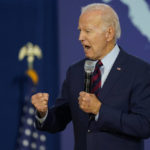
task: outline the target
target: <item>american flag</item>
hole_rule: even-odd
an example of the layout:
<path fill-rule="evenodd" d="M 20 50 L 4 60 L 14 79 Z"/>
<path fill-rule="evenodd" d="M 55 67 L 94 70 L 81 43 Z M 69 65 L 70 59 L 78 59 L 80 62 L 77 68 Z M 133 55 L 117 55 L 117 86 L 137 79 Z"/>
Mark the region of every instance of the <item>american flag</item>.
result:
<path fill-rule="evenodd" d="M 24 99 L 22 104 L 22 108 L 20 120 L 19 131 L 18 130 L 17 145 L 16 150 L 46 150 L 46 135 L 42 132 L 38 131 L 35 127 L 34 121 L 35 115 L 35 110 L 32 105 L 31 102 L 31 95 L 35 92 L 36 88 L 35 84 L 34 84 L 32 79 L 30 75 L 26 77 L 29 78 L 25 80 L 27 85 Z M 34 73 L 36 73 L 35 70 Z"/>

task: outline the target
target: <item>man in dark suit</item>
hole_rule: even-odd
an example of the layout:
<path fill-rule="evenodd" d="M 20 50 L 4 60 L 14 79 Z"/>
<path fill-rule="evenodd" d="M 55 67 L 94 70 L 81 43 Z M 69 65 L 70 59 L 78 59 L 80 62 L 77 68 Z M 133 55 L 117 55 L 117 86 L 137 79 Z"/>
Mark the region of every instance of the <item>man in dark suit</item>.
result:
<path fill-rule="evenodd" d="M 53 133 L 64 130 L 67 124 L 71 121 L 73 121 L 75 140 L 75 150 L 144 150 L 143 139 L 150 137 L 150 66 L 141 60 L 124 52 L 116 43 L 117 40 L 120 36 L 120 26 L 118 17 L 114 10 L 110 6 L 103 4 L 91 4 L 83 8 L 79 20 L 79 24 L 78 28 L 80 32 L 79 40 L 83 46 L 86 58 L 75 64 L 70 67 L 67 72 L 66 79 L 63 84 L 61 97 L 57 99 L 55 106 L 49 109 L 48 108 L 48 101 L 49 97 L 47 93 L 38 93 L 32 96 L 32 103 L 35 107 L 37 111 L 36 122 L 36 127 L 41 130 Z M 99 69 L 101 77 L 99 84 L 101 86 L 98 90 L 98 94 L 84 92 L 84 78 L 85 74 L 84 69 L 85 60 L 88 59 L 95 61 L 95 64 L 100 61 L 102 66 Z"/>

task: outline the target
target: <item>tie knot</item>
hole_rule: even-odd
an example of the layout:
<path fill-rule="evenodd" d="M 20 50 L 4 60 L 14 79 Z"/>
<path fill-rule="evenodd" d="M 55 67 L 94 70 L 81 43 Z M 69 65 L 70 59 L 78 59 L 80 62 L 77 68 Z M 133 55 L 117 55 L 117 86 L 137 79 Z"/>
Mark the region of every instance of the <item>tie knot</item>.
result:
<path fill-rule="evenodd" d="M 100 59 L 96 64 L 96 67 L 99 68 L 103 65 Z"/>

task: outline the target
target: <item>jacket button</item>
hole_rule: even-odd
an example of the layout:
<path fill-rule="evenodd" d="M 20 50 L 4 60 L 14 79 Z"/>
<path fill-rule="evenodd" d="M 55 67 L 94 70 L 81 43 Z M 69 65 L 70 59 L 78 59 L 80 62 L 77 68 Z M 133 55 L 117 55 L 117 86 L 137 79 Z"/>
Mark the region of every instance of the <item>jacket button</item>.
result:
<path fill-rule="evenodd" d="M 92 132 L 90 131 L 92 130 L 88 130 L 88 133 Z"/>

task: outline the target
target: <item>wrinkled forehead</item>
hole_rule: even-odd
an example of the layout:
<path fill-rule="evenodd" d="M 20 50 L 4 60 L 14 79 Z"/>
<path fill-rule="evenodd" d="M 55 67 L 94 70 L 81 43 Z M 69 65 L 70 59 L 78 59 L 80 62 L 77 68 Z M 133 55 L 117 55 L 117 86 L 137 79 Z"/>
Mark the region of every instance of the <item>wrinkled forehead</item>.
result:
<path fill-rule="evenodd" d="M 101 18 L 102 15 L 101 11 L 95 10 L 91 10 L 93 11 L 89 11 L 85 12 L 82 14 L 81 15 L 79 18 L 79 27 L 89 25 L 100 25 L 102 23 L 102 19 Z"/>

